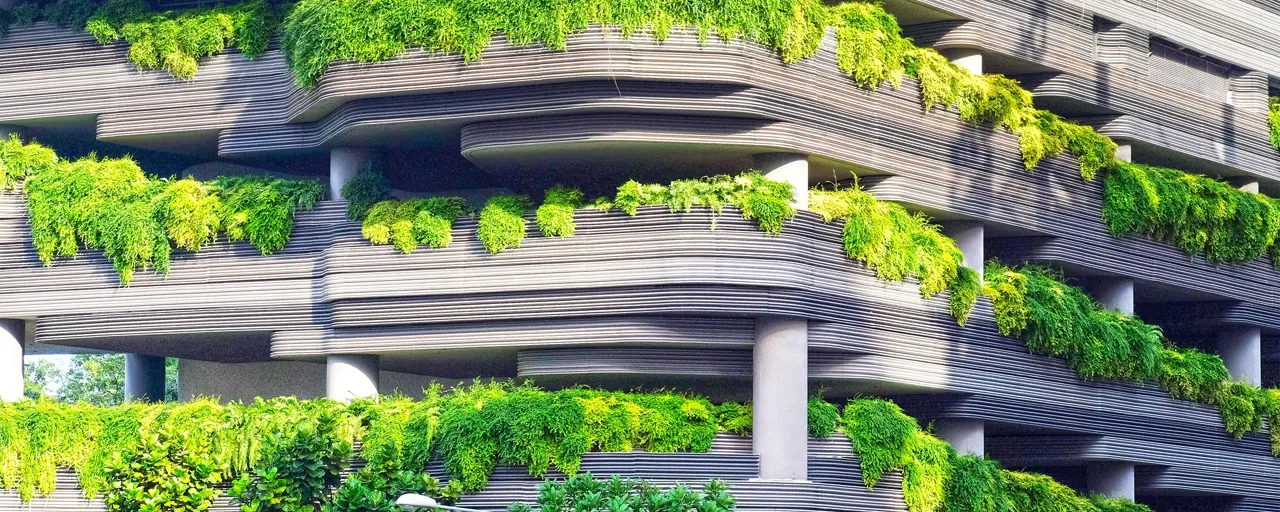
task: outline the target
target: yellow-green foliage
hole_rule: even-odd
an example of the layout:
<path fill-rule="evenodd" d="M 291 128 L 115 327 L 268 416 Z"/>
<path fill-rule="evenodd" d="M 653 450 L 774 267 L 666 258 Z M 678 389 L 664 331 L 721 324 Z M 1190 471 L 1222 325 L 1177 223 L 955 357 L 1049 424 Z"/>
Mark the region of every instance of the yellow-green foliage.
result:
<path fill-rule="evenodd" d="M 1070 488 L 1055 481 L 1048 476 L 1007 470 L 1004 474 L 1009 488 L 1014 510 L 1021 512 L 1100 512 L 1087 498 L 1078 494 Z"/>
<path fill-rule="evenodd" d="M 447 247 L 452 240 L 452 224 L 456 219 L 469 213 L 465 200 L 458 197 L 434 197 L 429 198 L 406 200 L 387 200 L 378 203 L 369 208 L 362 225 L 362 236 L 375 245 L 392 244 L 406 254 L 410 253 L 420 245 L 426 245 L 431 248 Z"/>
<path fill-rule="evenodd" d="M 1268 114 L 1270 141 L 1274 148 L 1280 149 L 1280 98 L 1275 97 L 1271 97 L 1268 102 L 1269 108 Z"/>
<path fill-rule="evenodd" d="M 215 241 L 219 233 L 225 232 L 230 240 L 247 240 L 266 254 L 281 250 L 292 232 L 295 209 L 312 207 L 323 192 L 318 182 L 255 177 L 220 178 L 206 183 L 189 179 L 160 179 L 145 174 L 131 158 L 99 159 L 95 154 L 73 161 L 59 160 L 54 152 L 36 143 L 23 144 L 15 135 L 0 144 L 0 185 L 13 190 L 20 182 L 27 202 L 33 242 L 40 260 L 51 266 L 57 257 L 75 257 L 81 248 L 100 249 L 113 263 L 123 284 L 128 284 L 137 269 L 154 268 L 158 273 L 167 274 L 173 247 L 194 252 Z"/>
<path fill-rule="evenodd" d="M 555 186 L 547 191 L 542 205 L 536 210 L 536 220 L 543 235 L 550 237 L 566 237 L 571 236 L 575 233 L 574 216 L 574 210 L 582 206 L 583 194 L 579 189 L 560 186 Z"/>
<path fill-rule="evenodd" d="M 922 214 L 912 214 L 899 204 L 879 200 L 857 188 L 844 188 L 831 191 L 815 189 L 809 195 L 810 210 L 822 216 L 825 221 L 844 220 L 843 235 L 845 251 L 848 257 L 863 263 L 885 281 L 899 282 L 908 277 L 918 279 L 921 297 L 929 298 L 944 290 L 951 289 L 951 311 L 962 325 L 978 296 L 978 275 L 961 266 L 963 254 L 951 239 L 942 234 L 939 227 Z"/>
<path fill-rule="evenodd" d="M 479 214 L 480 218 L 477 230 L 477 237 L 490 253 L 498 253 L 510 248 L 520 247 L 521 241 L 527 236 L 527 221 L 524 217 L 524 213 L 530 206 L 529 200 L 526 196 L 512 195 L 499 195 L 490 198 Z"/>
<path fill-rule="evenodd" d="M 1192 254 L 1203 254 L 1206 259 L 1213 263 L 1250 261 L 1270 252 L 1275 255 L 1277 234 L 1280 230 L 1280 207 L 1270 197 L 1242 191 L 1224 182 L 1175 170 L 1135 164 L 1118 164 L 1106 179 L 1103 215 L 1113 235 L 1140 234 L 1171 243 Z"/>
<path fill-rule="evenodd" d="M 719 175 L 698 179 L 676 180 L 665 186 L 657 184 L 641 184 L 633 180 L 625 183 L 618 188 L 614 202 L 603 205 L 605 209 L 617 208 L 631 215 L 636 215 L 639 207 L 666 204 L 671 212 L 690 212 L 694 206 L 708 207 L 718 216 L 726 205 L 739 209 L 744 219 L 755 220 L 762 231 L 770 235 L 778 235 L 787 221 L 797 214 L 793 204 L 793 191 L 790 184 L 767 179 L 757 171 L 747 171 L 737 176 Z"/>

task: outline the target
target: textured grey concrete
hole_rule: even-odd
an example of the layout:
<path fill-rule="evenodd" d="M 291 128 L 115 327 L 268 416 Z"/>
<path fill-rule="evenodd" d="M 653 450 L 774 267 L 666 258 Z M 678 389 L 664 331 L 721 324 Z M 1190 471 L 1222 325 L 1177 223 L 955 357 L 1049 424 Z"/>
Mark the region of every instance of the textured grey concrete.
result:
<path fill-rule="evenodd" d="M 1087 470 L 1087 485 L 1089 492 L 1116 498 L 1126 498 L 1132 500 L 1135 496 L 1135 469 L 1134 464 L 1103 462 L 1090 464 Z"/>
<path fill-rule="evenodd" d="M 808 322 L 804 319 L 777 317 L 760 317 L 756 319 L 753 355 L 753 433 L 754 453 L 760 457 L 760 478 L 772 480 L 808 480 L 807 470 Z"/>
<path fill-rule="evenodd" d="M 985 423 L 980 420 L 940 420 L 934 422 L 935 431 L 939 438 L 948 441 L 955 450 L 960 453 L 978 456 L 984 456 L 986 452 L 985 445 Z"/>
<path fill-rule="evenodd" d="M 808 210 L 809 166 L 806 155 L 793 153 L 763 153 L 753 155 L 753 167 L 772 180 L 787 183 L 792 186 L 794 206 L 799 210 Z"/>
<path fill-rule="evenodd" d="M 0 402 L 16 401 L 23 398 L 24 388 L 24 352 L 23 348 L 24 334 L 24 322 L 17 320 L 0 320 Z"/>
<path fill-rule="evenodd" d="M 984 274 L 985 250 L 985 230 L 982 223 L 971 221 L 949 221 L 943 223 L 943 232 L 955 241 L 957 246 L 964 255 L 962 265 L 977 272 L 981 283 Z"/>
<path fill-rule="evenodd" d="M 1261 328 L 1252 326 L 1241 326 L 1224 328 L 1219 333 L 1217 341 L 1218 353 L 1222 358 L 1233 380 L 1245 382 L 1254 386 L 1262 386 L 1262 369 Z"/>
<path fill-rule="evenodd" d="M 357 148 L 335 148 L 330 151 L 329 182 L 329 199 L 342 199 L 341 191 L 348 181 L 355 176 L 371 155 L 367 149 Z"/>

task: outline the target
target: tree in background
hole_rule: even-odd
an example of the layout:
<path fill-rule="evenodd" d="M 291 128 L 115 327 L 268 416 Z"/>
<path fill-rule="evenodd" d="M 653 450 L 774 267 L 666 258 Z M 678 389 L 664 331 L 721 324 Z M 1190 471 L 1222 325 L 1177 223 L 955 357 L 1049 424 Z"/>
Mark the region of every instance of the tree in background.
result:
<path fill-rule="evenodd" d="M 33 362 L 24 364 L 24 395 L 29 398 L 36 399 L 45 396 L 51 396 L 50 389 L 60 378 L 60 373 L 56 365 L 46 360 L 37 360 Z"/>
<path fill-rule="evenodd" d="M 56 365 L 46 360 L 39 360 L 24 364 L 24 395 L 33 399 L 44 396 L 71 403 L 84 402 L 99 406 L 120 405 L 124 400 L 125 356 L 121 354 L 75 354 L 66 373 L 60 372 Z M 177 359 L 166 358 L 165 401 L 174 401 L 178 400 L 177 385 Z"/>

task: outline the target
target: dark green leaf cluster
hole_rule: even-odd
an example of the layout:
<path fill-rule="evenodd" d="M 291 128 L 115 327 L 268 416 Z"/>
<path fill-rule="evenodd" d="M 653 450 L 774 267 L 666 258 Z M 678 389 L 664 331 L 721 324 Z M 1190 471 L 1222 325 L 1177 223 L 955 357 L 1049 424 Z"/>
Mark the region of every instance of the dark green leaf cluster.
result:
<path fill-rule="evenodd" d="M 1268 103 L 1268 122 L 1271 145 L 1276 149 L 1280 149 L 1280 98 L 1274 97 L 1270 97 Z"/>
<path fill-rule="evenodd" d="M 829 438 L 836 430 L 840 421 L 840 414 L 838 408 L 833 404 L 824 400 L 820 397 L 814 396 L 809 399 L 807 405 L 807 429 L 810 436 L 819 439 Z"/>
<path fill-rule="evenodd" d="M 598 201 L 596 206 L 606 210 L 616 208 L 634 216 L 641 206 L 667 205 L 671 213 L 690 212 L 694 206 L 709 207 L 716 216 L 720 214 L 725 206 L 733 206 L 739 210 L 744 219 L 756 220 L 761 230 L 773 236 L 781 233 L 785 223 L 797 213 L 793 205 L 793 192 L 790 184 L 768 179 L 756 171 L 747 171 L 737 176 L 719 175 L 697 179 L 676 180 L 665 186 L 658 184 L 642 184 L 632 180 L 620 186 L 612 202 Z"/>
<path fill-rule="evenodd" d="M 963 254 L 953 240 L 942 234 L 940 228 L 922 214 L 912 214 L 899 204 L 878 200 L 859 188 L 842 188 L 835 190 L 811 190 L 809 198 L 810 210 L 822 216 L 825 221 L 842 220 L 845 251 L 848 257 L 861 262 L 885 281 L 899 282 L 908 277 L 918 279 L 921 297 L 928 298 L 950 288 L 951 311 L 962 325 L 978 296 L 977 273 L 962 268 Z"/>
<path fill-rule="evenodd" d="M 352 445 L 338 431 L 343 425 L 335 410 L 313 418 L 300 418 L 295 431 L 288 436 L 277 434 L 270 441 L 273 445 L 272 454 L 261 467 L 245 474 L 236 480 L 229 493 L 235 505 L 240 505 L 242 512 L 313 512 L 321 505 L 327 502 L 330 495 L 341 481 L 341 472 L 352 453 Z"/>
<path fill-rule="evenodd" d="M 318 182 L 256 177 L 224 177 L 207 183 L 189 179 L 159 179 L 145 174 L 131 158 L 101 159 L 92 155 L 73 161 L 59 160 L 52 151 L 35 143 L 23 144 L 14 136 L 0 144 L 0 185 L 11 189 L 21 182 L 27 202 L 33 242 L 41 261 L 50 266 L 57 257 L 75 257 L 81 248 L 100 249 L 114 265 L 123 284 L 128 284 L 136 270 L 150 267 L 166 275 L 173 247 L 194 252 L 215 241 L 222 231 L 232 240 L 247 240 L 267 255 L 281 249 L 290 237 L 296 208 L 312 208 L 323 192 Z"/>
<path fill-rule="evenodd" d="M 113 458 L 103 470 L 110 484 L 104 493 L 104 501 L 109 510 L 124 512 L 151 512 L 160 510 L 178 512 L 205 512 L 219 493 L 214 487 L 224 480 L 225 462 L 209 450 L 208 439 L 200 434 L 166 425 L 156 433 L 142 436 L 141 442 L 131 449 L 113 453 Z"/>
<path fill-rule="evenodd" d="M 366 162 L 355 175 L 341 189 L 341 199 L 348 202 L 347 219 L 355 221 L 363 221 L 375 204 L 392 199 L 390 181 L 370 162 Z"/>
<path fill-rule="evenodd" d="M 543 202 L 536 211 L 536 220 L 543 235 L 550 237 L 566 237 L 571 236 L 575 233 L 574 210 L 583 206 L 583 193 L 578 189 L 556 185 L 547 191 Z"/>
<path fill-rule="evenodd" d="M 1249 433 L 1261 430 L 1266 420 L 1280 413 L 1280 390 L 1261 389 L 1241 383 L 1232 383 L 1221 357 L 1192 350 L 1168 346 L 1159 328 L 1115 311 L 1104 311 L 1080 289 L 1063 283 L 1059 274 L 1043 267 L 1029 266 L 1015 269 L 993 261 L 988 263 L 983 293 L 991 299 L 998 328 L 1002 334 L 1022 337 L 1031 352 L 1062 358 L 1085 379 L 1100 378 L 1158 382 L 1174 398 L 1187 399 L 1218 406 L 1227 431 L 1238 439 Z M 1273 452 L 1280 454 L 1280 434 L 1272 431 Z"/>
<path fill-rule="evenodd" d="M 442 487 L 437 479 L 425 473 L 404 470 L 394 472 L 385 476 L 366 466 L 353 474 L 336 490 L 331 501 L 325 503 L 321 509 L 324 512 L 396 512 L 400 510 L 394 501 L 400 496 L 411 493 L 428 496 L 445 505 L 453 505 L 461 496 L 460 480 L 453 480 L 446 486 Z"/>
<path fill-rule="evenodd" d="M 519 247 L 522 241 L 527 235 L 527 221 L 523 215 L 531 206 L 528 197 L 519 195 L 500 195 L 490 198 L 479 214 L 480 218 L 477 229 L 477 237 L 489 252 L 495 254 L 511 248 Z"/>
<path fill-rule="evenodd" d="M 538 509 L 543 512 L 685 512 L 693 510 L 701 512 L 729 512 L 734 510 L 735 501 L 724 482 L 719 480 L 709 480 L 700 492 L 693 490 L 683 484 L 678 484 L 665 490 L 638 479 L 624 479 L 616 475 L 608 480 L 597 480 L 589 473 L 582 473 L 561 481 L 546 480 L 539 488 Z M 530 512 L 533 508 L 524 503 L 514 503 L 508 508 L 509 512 Z"/>
<path fill-rule="evenodd" d="M 410 253 L 420 245 L 426 245 L 431 248 L 445 248 L 452 242 L 452 225 L 456 219 L 469 214 L 470 210 L 464 199 L 457 197 L 433 197 L 407 200 L 387 200 L 378 203 L 369 208 L 362 225 L 362 236 L 375 245 L 392 244 L 406 254 Z"/>
<path fill-rule="evenodd" d="M 1106 179 L 1103 215 L 1113 235 L 1139 234 L 1175 244 L 1189 254 L 1203 254 L 1206 259 L 1215 263 L 1251 261 L 1269 252 L 1275 255 L 1277 234 L 1280 230 L 1280 208 L 1274 200 L 1264 195 L 1242 191 L 1224 182 L 1175 170 L 1135 164 L 1118 164 Z"/>

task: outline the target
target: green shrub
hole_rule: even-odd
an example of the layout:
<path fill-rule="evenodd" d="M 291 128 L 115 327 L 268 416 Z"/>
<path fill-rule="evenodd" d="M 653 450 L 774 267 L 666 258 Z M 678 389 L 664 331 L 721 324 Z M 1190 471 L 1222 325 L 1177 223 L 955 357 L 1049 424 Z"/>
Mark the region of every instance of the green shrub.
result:
<path fill-rule="evenodd" d="M 895 88 L 900 85 L 906 70 L 907 55 L 914 47 L 910 39 L 902 36 L 896 18 L 874 3 L 846 2 L 831 8 L 828 23 L 835 27 L 837 44 L 836 48 L 837 62 L 840 69 L 854 80 L 861 88 L 874 89 L 887 81 Z"/>
<path fill-rule="evenodd" d="M 858 399 L 849 403 L 842 414 L 846 431 L 859 458 L 864 483 L 871 488 L 888 472 L 901 469 L 909 459 L 911 438 L 920 430 L 915 419 L 908 416 L 894 403 L 886 400 Z"/>
<path fill-rule="evenodd" d="M 1014 471 L 1005 471 L 1005 478 L 1014 510 L 1021 512 L 1098 512 L 1098 508 L 1086 498 L 1078 494 L 1070 488 L 1055 481 L 1048 476 Z"/>
<path fill-rule="evenodd" d="M 1270 141 L 1274 148 L 1280 149 L 1280 98 L 1274 97 L 1270 97 L 1268 102 L 1269 108 L 1268 114 Z"/>
<path fill-rule="evenodd" d="M 1222 418 L 1228 432 L 1232 434 L 1236 439 L 1240 439 L 1246 434 L 1261 430 L 1264 424 L 1264 420 L 1272 416 L 1276 412 L 1277 404 L 1273 395 L 1265 390 L 1238 382 L 1229 385 L 1220 399 L 1219 406 Z"/>
<path fill-rule="evenodd" d="M 750 436 L 753 430 L 753 407 L 751 403 L 725 402 L 713 408 L 715 419 L 721 430 L 743 436 Z"/>
<path fill-rule="evenodd" d="M 382 201 L 369 208 L 362 225 L 362 236 L 375 245 L 384 245 L 390 243 L 407 254 L 424 244 L 431 248 L 445 248 L 452 242 L 452 225 L 455 220 L 470 213 L 465 200 L 459 197 L 434 197 L 402 201 L 398 200 Z"/>
<path fill-rule="evenodd" d="M 879 200 L 856 187 L 829 191 L 815 189 L 810 191 L 810 210 L 820 215 L 828 222 L 839 219 L 844 221 L 843 234 L 845 252 L 849 258 L 862 262 L 880 278 L 890 282 L 899 282 L 909 277 L 918 279 L 921 297 L 929 298 L 946 289 L 952 289 L 951 308 L 954 316 L 963 324 L 976 299 L 977 274 L 961 271 L 963 254 L 951 239 L 942 234 L 939 226 L 930 223 L 927 217 L 921 214 L 912 214 L 900 205 Z"/>
<path fill-rule="evenodd" d="M 615 475 L 610 480 L 595 480 L 589 472 L 569 477 L 565 482 L 548 480 L 539 486 L 538 509 L 543 512 L 570 512 L 596 510 L 623 511 L 628 510 L 643 510 L 653 512 L 685 512 L 693 510 L 701 512 L 728 512 L 734 510 L 735 501 L 724 482 L 717 480 L 709 480 L 700 492 L 691 490 L 683 484 L 678 484 L 666 490 L 659 489 L 642 480 L 636 479 L 623 479 Z M 522 503 L 514 503 L 508 508 L 509 512 L 530 512 L 533 507 Z"/>
<path fill-rule="evenodd" d="M 821 439 L 829 438 L 834 433 L 840 422 L 840 414 L 838 408 L 833 404 L 824 400 L 819 396 L 809 398 L 807 406 L 807 428 L 809 436 Z"/>
<path fill-rule="evenodd" d="M 1195 349 L 1165 348 L 1161 353 L 1161 357 L 1157 380 L 1164 389 L 1173 397 L 1211 404 L 1219 403 L 1230 381 L 1229 373 L 1220 356 L 1201 352 Z"/>
<path fill-rule="evenodd" d="M 694 206 L 708 207 L 717 217 L 725 206 L 732 206 L 738 209 L 745 220 L 756 220 L 761 230 L 770 235 L 780 234 L 786 221 L 794 217 L 796 211 L 793 205 L 793 191 L 790 184 L 767 179 L 757 171 L 747 171 L 737 176 L 719 175 L 699 179 L 677 180 L 666 186 L 655 184 L 641 184 L 633 180 L 625 183 L 618 188 L 615 199 L 611 202 L 596 201 L 598 205 L 607 205 L 606 210 L 616 207 L 630 215 L 636 215 L 640 206 L 667 205 L 671 213 L 690 212 Z"/>
<path fill-rule="evenodd" d="M 425 473 L 410 471 L 397 471 L 387 476 L 382 475 L 366 466 L 353 474 L 334 493 L 332 501 L 325 503 L 321 509 L 324 512 L 399 512 L 400 508 L 394 503 L 398 497 L 410 493 L 428 496 L 445 505 L 453 505 L 461 496 L 460 482 L 455 480 L 442 487 L 435 478 Z"/>
<path fill-rule="evenodd" d="M 978 273 L 972 269 L 962 266 L 957 266 L 957 276 L 951 282 L 949 288 L 949 308 L 952 315 L 960 325 L 964 325 L 975 304 L 981 292 L 982 283 Z"/>
<path fill-rule="evenodd" d="M 542 205 L 536 210 L 536 220 L 543 235 L 549 237 L 566 237 L 571 236 L 575 233 L 574 216 L 574 210 L 582 206 L 582 193 L 579 189 L 560 186 L 555 186 L 547 191 Z"/>
<path fill-rule="evenodd" d="M 1021 512 L 1022 509 L 1016 508 L 1011 498 L 1004 471 L 996 461 L 970 455 L 955 455 L 951 461 L 951 472 L 946 489 L 946 512 Z"/>
<path fill-rule="evenodd" d="M 495 254 L 510 248 L 519 247 L 521 242 L 527 235 L 527 222 L 523 216 L 530 206 L 528 198 L 524 196 L 512 195 L 499 195 L 490 198 L 480 213 L 477 236 L 489 252 Z"/>
<path fill-rule="evenodd" d="M 391 188 L 389 180 L 369 162 L 366 162 L 355 175 L 341 189 L 341 198 L 348 202 L 347 219 L 355 221 L 363 221 L 368 215 L 371 208 L 376 204 L 391 199 Z"/>
<path fill-rule="evenodd" d="M 1245 192 L 1223 182 L 1175 170 L 1134 164 L 1118 164 L 1105 182 L 1103 215 L 1113 236 L 1140 234 L 1176 245 L 1190 254 L 1202 254 L 1209 262 L 1220 263 L 1251 261 L 1273 249 L 1280 227 L 1280 209 L 1271 198 L 1258 194 Z"/>
<path fill-rule="evenodd" d="M 335 415 L 327 414 L 314 418 L 300 418 L 297 431 L 287 438 L 278 436 L 271 441 L 278 444 L 262 468 L 256 469 L 237 480 L 229 492 L 233 498 L 233 504 L 240 504 L 243 510 L 258 512 L 280 512 L 313 511 L 323 505 L 341 481 L 341 472 L 346 468 L 347 460 L 352 455 L 352 445 L 338 433 L 342 421 Z"/>
<path fill-rule="evenodd" d="M 1144 505 L 1138 504 L 1130 500 L 1123 498 L 1112 498 L 1096 494 L 1089 497 L 1092 504 L 1097 508 L 1099 512 L 1150 512 L 1150 508 Z"/>

